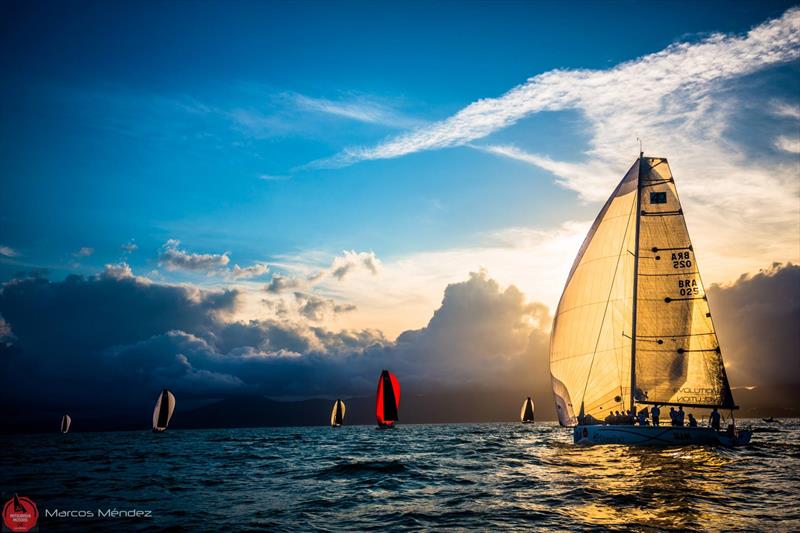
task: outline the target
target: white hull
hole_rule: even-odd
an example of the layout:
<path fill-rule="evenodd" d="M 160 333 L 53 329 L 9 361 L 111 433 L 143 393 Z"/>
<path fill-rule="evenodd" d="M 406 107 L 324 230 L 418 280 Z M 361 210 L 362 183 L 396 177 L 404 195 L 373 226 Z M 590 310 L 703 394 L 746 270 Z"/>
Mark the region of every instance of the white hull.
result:
<path fill-rule="evenodd" d="M 703 427 L 692 427 L 613 425 L 589 425 L 575 427 L 573 435 L 575 444 L 621 444 L 655 446 L 706 445 L 719 445 L 729 447 L 744 445 L 749 443 L 752 432 L 748 430 L 739 430 L 733 437 L 723 432 L 719 432 L 711 428 Z"/>

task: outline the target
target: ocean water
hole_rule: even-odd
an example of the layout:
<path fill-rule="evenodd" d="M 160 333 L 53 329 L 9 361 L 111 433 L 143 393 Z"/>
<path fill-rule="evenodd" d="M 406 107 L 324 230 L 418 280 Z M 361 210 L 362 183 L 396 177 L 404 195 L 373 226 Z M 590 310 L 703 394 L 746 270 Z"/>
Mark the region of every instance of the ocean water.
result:
<path fill-rule="evenodd" d="M 2 482 L 0 488 L 5 501 L 15 493 L 31 498 L 38 506 L 41 531 L 260 531 L 481 530 L 642 530 L 663 529 L 800 531 L 800 424 L 796 420 L 781 426 L 751 422 L 766 429 L 755 434 L 751 446 L 734 450 L 706 447 L 690 447 L 661 449 L 614 446 L 581 447 L 571 444 L 571 432 L 548 422 L 532 425 L 502 424 L 407 425 L 386 431 L 367 426 L 199 430 L 88 433 L 0 436 Z M 150 517 L 123 517 L 108 514 L 112 511 L 149 511 Z M 56 510 L 95 516 L 49 517 Z"/>

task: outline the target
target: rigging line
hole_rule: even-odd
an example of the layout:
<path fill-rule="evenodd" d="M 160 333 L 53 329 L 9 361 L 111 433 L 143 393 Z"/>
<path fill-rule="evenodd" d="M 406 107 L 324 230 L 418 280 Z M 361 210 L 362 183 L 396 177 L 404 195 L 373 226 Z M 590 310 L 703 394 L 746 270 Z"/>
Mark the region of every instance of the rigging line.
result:
<path fill-rule="evenodd" d="M 581 403 L 584 403 L 585 395 L 587 389 L 589 380 L 591 376 L 596 354 L 606 317 L 609 305 L 611 301 L 611 294 L 613 290 L 620 261 L 623 255 L 622 251 L 625 246 L 629 227 L 632 214 L 635 210 L 635 206 L 639 202 L 633 201 L 631 207 L 628 218 L 628 222 L 626 226 L 620 246 L 610 288 L 609 289 L 609 293 L 597 337 L 595 347 L 581 398 Z"/>

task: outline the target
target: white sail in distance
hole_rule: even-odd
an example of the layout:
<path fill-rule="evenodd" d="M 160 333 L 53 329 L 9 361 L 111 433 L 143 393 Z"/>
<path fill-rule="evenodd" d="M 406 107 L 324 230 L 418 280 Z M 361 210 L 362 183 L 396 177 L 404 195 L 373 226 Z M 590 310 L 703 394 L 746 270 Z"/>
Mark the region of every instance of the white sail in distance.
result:
<path fill-rule="evenodd" d="M 576 257 L 555 315 L 550 348 L 551 376 L 559 421 L 563 425 L 574 425 L 581 413 L 601 420 L 612 411 L 633 409 L 635 402 L 733 407 L 733 403 L 711 318 L 675 185 L 666 159 L 640 157 L 628 171 L 598 215 Z"/>
<path fill-rule="evenodd" d="M 61 433 L 65 434 L 69 431 L 71 424 L 71 418 L 69 415 L 65 414 L 62 418 L 60 427 Z"/>
<path fill-rule="evenodd" d="M 166 429 L 173 414 L 176 402 L 174 396 L 171 391 L 167 389 L 163 389 L 158 398 L 153 413 L 153 430 L 158 431 L 162 431 Z"/>
<path fill-rule="evenodd" d="M 344 420 L 346 409 L 345 403 L 341 400 L 337 399 L 333 406 L 330 421 L 332 427 L 341 426 Z"/>

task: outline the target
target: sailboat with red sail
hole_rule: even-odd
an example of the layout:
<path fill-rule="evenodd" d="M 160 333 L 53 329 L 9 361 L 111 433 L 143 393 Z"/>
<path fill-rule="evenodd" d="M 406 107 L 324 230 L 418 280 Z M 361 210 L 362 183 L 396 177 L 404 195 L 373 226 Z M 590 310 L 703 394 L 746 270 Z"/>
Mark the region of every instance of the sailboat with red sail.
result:
<path fill-rule="evenodd" d="M 398 419 L 398 412 L 400 397 L 400 386 L 396 376 L 387 370 L 383 370 L 379 378 L 376 397 L 376 416 L 379 428 L 393 428 Z"/>

